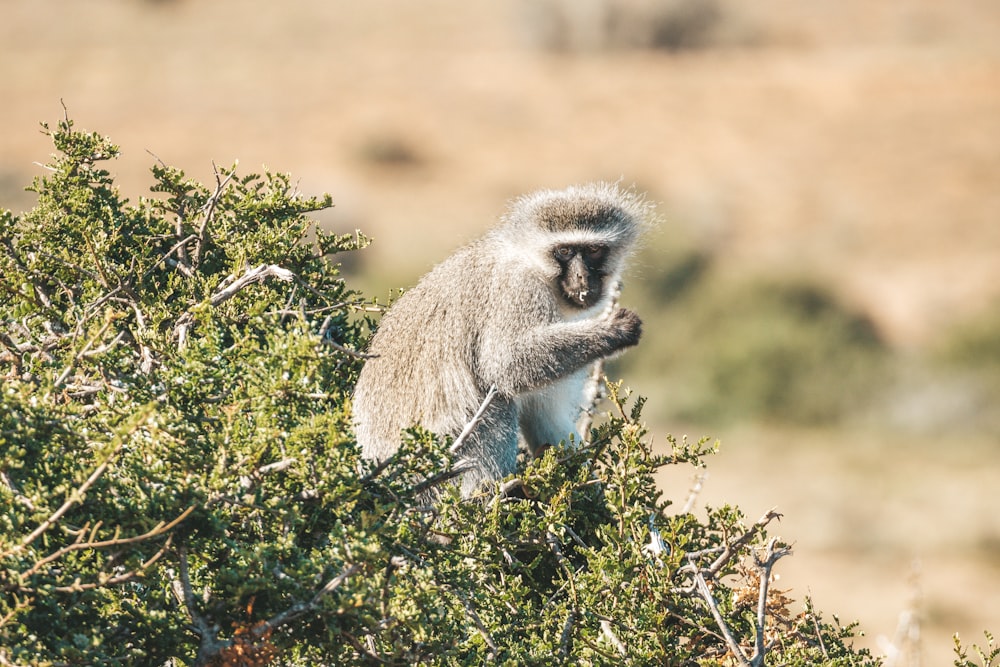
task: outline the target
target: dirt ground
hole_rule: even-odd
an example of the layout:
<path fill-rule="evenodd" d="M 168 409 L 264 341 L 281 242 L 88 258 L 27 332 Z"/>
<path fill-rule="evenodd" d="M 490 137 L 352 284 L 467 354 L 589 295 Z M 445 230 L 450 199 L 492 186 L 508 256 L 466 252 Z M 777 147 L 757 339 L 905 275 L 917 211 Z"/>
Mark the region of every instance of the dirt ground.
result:
<path fill-rule="evenodd" d="M 651 3 L 640 0 L 560 2 L 462 3 L 455 0 L 273 3 L 262 0 L 92 0 L 10 1 L 0 8 L 0 178 L 1 205 L 16 209 L 32 202 L 21 190 L 51 150 L 36 124 L 62 117 L 61 99 L 79 126 L 110 135 L 125 151 L 113 169 L 132 198 L 146 193 L 152 154 L 200 179 L 210 179 L 212 160 L 251 171 L 266 167 L 293 173 L 306 193 L 330 192 L 338 205 L 323 221 L 344 232 L 359 228 L 377 240 L 356 268 L 379 286 L 408 284 L 438 258 L 491 223 L 511 195 L 600 177 L 634 183 L 661 203 L 664 236 L 679 228 L 710 243 L 730 272 L 766 270 L 817 275 L 872 316 L 884 334 L 902 350 L 927 345 L 945 326 L 996 304 L 1000 294 L 1000 9 L 993 0 L 904 0 L 874 5 L 860 0 L 722 2 L 701 48 L 680 51 L 616 48 L 602 37 L 609 16 L 641 16 Z M 912 592 L 919 589 L 924 664 L 949 664 L 951 632 L 973 641 L 985 627 L 1000 632 L 1000 521 L 995 493 L 1000 472 L 996 441 L 984 436 L 950 440 L 867 433 L 763 431 L 748 428 L 722 434 L 724 450 L 712 463 L 702 499 L 762 513 L 776 504 L 785 514 L 780 533 L 796 544 L 796 555 L 778 568 L 796 593 L 812 592 L 818 608 L 861 620 L 873 648 L 878 635 L 891 636 Z M 664 481 L 666 489 L 688 488 L 687 473 Z M 908 574 L 915 559 L 921 563 L 918 578 Z"/>

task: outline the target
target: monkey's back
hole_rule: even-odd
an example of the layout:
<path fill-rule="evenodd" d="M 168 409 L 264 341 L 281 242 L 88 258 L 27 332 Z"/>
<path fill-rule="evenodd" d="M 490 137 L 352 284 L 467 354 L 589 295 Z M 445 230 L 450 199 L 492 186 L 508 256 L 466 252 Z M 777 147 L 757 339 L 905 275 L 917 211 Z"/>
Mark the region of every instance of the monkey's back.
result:
<path fill-rule="evenodd" d="M 370 343 L 369 352 L 378 356 L 366 361 L 355 390 L 354 411 L 357 438 L 365 458 L 383 459 L 398 450 L 401 430 L 417 424 L 441 435 L 457 435 L 477 410 L 488 388 L 476 383 L 480 336 L 490 325 L 484 318 L 501 317 L 507 326 L 517 305 L 510 303 L 510 287 L 494 266 L 501 251 L 495 236 L 488 235 L 458 251 L 423 277 L 416 286 L 404 293 L 387 311 Z M 517 408 L 506 397 L 499 396 L 494 401 L 488 419 Z M 517 433 L 504 434 L 504 439 L 516 441 Z M 498 294 L 506 297 L 504 303 L 498 303 Z M 511 447 L 508 442 L 496 446 Z"/>

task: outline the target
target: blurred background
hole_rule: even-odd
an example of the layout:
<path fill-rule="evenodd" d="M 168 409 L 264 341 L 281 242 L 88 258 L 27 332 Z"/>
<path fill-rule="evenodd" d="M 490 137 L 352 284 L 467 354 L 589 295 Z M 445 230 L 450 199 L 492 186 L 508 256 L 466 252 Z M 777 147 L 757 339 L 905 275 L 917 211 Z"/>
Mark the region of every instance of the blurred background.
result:
<path fill-rule="evenodd" d="M 322 223 L 342 233 L 360 229 L 376 243 L 345 261 L 354 284 L 383 299 L 494 222 L 511 195 L 602 178 L 633 184 L 659 203 L 661 221 L 627 279 L 624 300 L 644 316 L 647 336 L 612 370 L 648 399 L 646 417 L 658 443 L 666 433 L 721 439 L 698 502 L 740 505 L 753 519 L 775 506 L 786 515 L 775 532 L 795 544 L 795 556 L 779 563 L 780 586 L 845 620 L 861 620 L 865 646 L 892 653 L 901 613 L 917 610 L 922 636 L 895 664 L 915 664 L 917 645 L 926 664 L 951 664 L 951 633 L 981 643 L 983 629 L 1000 630 L 1000 124 L 1000 5 L 994 0 L 658 0 L 521 0 L 507 3 L 397 0 L 272 2 L 263 0 L 5 0 L 0 12 L 0 206 L 18 211 L 33 205 L 24 189 L 52 149 L 37 125 L 63 117 L 62 99 L 77 126 L 111 136 L 124 151 L 112 168 L 126 196 L 147 196 L 153 155 L 201 180 L 212 180 L 212 163 L 291 172 L 305 194 L 330 192 L 336 203 Z M 683 505 L 695 472 L 681 469 L 663 477 L 665 493 Z"/>

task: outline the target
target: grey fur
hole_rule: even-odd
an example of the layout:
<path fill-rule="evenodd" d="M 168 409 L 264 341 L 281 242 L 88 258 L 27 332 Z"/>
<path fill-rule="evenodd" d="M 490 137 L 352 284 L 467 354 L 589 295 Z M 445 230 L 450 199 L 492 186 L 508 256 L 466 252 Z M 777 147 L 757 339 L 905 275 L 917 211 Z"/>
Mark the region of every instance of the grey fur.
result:
<path fill-rule="evenodd" d="M 592 184 L 559 191 L 542 191 L 516 200 L 497 226 L 435 267 L 389 308 L 371 342 L 370 352 L 378 356 L 366 362 L 355 390 L 354 411 L 357 437 L 365 457 L 381 461 L 399 448 L 401 430 L 418 423 L 440 435 L 457 436 L 475 413 L 492 384 L 499 390 L 480 423 L 459 452 L 471 466 L 461 477 L 463 495 L 470 496 L 483 481 L 498 480 L 515 471 L 519 435 L 531 450 L 565 439 L 574 430 L 584 399 L 584 389 L 591 364 L 638 343 L 642 323 L 635 313 L 611 305 L 625 260 L 648 220 L 649 207 L 642 197 L 609 184 Z M 588 299 L 586 307 L 571 302 L 559 288 L 560 266 L 551 255 L 558 243 L 598 243 L 608 247 L 599 299 Z"/>

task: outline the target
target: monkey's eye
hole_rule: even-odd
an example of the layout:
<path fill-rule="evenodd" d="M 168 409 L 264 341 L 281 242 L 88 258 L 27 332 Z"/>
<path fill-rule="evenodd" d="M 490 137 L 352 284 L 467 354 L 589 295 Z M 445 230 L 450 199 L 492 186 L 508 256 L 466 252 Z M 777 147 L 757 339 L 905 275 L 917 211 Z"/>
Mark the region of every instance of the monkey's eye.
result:
<path fill-rule="evenodd" d="M 574 248 L 570 246 L 559 246 L 555 248 L 554 253 L 557 258 L 561 260 L 566 260 L 570 259 L 574 256 L 575 252 Z"/>
<path fill-rule="evenodd" d="M 586 247 L 586 254 L 588 259 L 595 262 L 603 260 L 608 252 L 606 246 L 594 245 Z"/>

